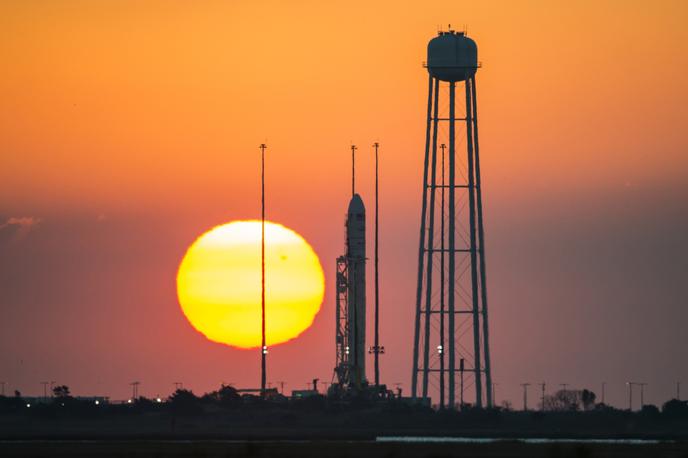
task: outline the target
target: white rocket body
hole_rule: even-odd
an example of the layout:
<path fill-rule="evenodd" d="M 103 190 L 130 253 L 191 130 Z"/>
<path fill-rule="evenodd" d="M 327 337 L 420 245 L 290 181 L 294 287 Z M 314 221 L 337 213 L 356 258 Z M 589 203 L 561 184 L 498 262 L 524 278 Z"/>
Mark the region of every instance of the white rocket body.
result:
<path fill-rule="evenodd" d="M 366 244 L 365 207 L 359 194 L 354 194 L 349 203 L 346 226 L 347 238 L 347 256 L 349 268 L 348 299 L 349 333 L 350 351 L 349 356 L 351 384 L 359 387 L 366 382 L 365 369 L 366 348 L 365 344 L 366 326 Z"/>

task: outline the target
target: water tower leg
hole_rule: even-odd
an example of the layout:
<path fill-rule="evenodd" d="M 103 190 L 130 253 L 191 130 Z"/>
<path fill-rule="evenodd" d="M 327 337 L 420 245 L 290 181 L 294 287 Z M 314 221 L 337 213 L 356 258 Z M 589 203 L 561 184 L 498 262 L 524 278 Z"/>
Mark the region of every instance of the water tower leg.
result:
<path fill-rule="evenodd" d="M 412 398 L 417 398 L 417 389 L 419 349 L 421 309 L 422 301 L 423 273 L 423 264 L 425 252 L 425 225 L 427 202 L 427 192 L 428 170 L 430 142 L 432 108 L 433 98 L 433 77 L 429 75 L 428 90 L 428 99 L 427 116 L 426 139 L 424 162 L 423 182 L 422 189 L 423 195 L 421 215 L 419 251 L 418 274 L 416 302 L 416 312 L 414 328 L 413 364 L 412 377 L 411 381 L 412 385 L 411 390 Z"/>
<path fill-rule="evenodd" d="M 455 240 L 456 231 L 455 224 L 455 188 L 456 184 L 455 173 L 456 166 L 455 153 L 455 98 L 456 86 L 455 82 L 449 82 L 449 181 L 448 216 L 449 220 L 448 229 L 448 248 L 449 252 L 448 269 L 448 342 L 449 362 L 448 360 L 449 380 L 448 405 L 450 409 L 455 409 L 455 281 L 456 277 L 455 266 L 455 251 L 456 247 Z"/>

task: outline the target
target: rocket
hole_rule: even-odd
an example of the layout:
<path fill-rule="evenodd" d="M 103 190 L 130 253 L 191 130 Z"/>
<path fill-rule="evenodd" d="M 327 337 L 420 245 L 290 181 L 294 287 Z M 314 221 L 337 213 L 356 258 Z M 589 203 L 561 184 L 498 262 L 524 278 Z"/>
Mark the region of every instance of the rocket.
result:
<path fill-rule="evenodd" d="M 350 345 L 349 368 L 350 384 L 359 388 L 366 382 L 365 369 L 366 348 L 365 344 L 366 326 L 366 244 L 365 207 L 359 194 L 354 194 L 349 202 L 346 225 L 346 255 L 349 271 L 348 292 L 347 296 L 348 300 L 349 333 L 348 340 Z"/>

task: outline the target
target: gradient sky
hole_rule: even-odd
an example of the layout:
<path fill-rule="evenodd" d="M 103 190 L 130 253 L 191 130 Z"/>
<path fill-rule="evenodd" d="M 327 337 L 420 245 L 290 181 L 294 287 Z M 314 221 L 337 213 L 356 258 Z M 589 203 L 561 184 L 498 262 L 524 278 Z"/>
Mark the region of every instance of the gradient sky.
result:
<path fill-rule="evenodd" d="M 449 23 L 477 40 L 482 67 L 477 76 L 485 208 L 492 353 L 498 399 L 520 404 L 520 382 L 564 384 L 596 390 L 606 380 L 608 401 L 624 407 L 626 380 L 647 382 L 646 401 L 660 404 L 674 393 L 675 381 L 683 379 L 687 398 L 688 289 L 688 4 L 684 1 L 541 1 L 439 2 L 205 1 L 19 1 L 0 2 L 0 379 L 27 394 L 42 393 L 39 381 L 52 380 L 69 385 L 74 392 L 126 398 L 131 380 L 141 380 L 141 395 L 167 395 L 178 380 L 198 393 L 216 388 L 223 380 L 244 387 L 259 385 L 259 355 L 208 342 L 187 323 L 176 302 L 175 272 L 186 249 L 198 235 L 216 224 L 260 216 L 259 144 L 267 141 L 267 217 L 302 233 L 319 255 L 327 276 L 325 303 L 312 328 L 296 341 L 270 349 L 268 379 L 298 390 L 314 377 L 330 381 L 334 364 L 334 301 L 331 287 L 335 258 L 344 252 L 343 225 L 350 188 L 350 142 L 359 144 L 359 190 L 372 210 L 373 141 L 381 142 L 381 339 L 388 352 L 381 359 L 382 380 L 409 390 L 427 77 L 422 65 L 428 40 Z"/>

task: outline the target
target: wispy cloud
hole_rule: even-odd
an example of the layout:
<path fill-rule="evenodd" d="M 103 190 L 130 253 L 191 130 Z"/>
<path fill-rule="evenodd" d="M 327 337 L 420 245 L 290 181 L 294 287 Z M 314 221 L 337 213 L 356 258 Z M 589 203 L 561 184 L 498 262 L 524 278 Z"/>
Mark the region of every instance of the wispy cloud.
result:
<path fill-rule="evenodd" d="M 21 217 L 9 217 L 4 223 L 0 224 L 0 232 L 8 233 L 12 241 L 17 241 L 23 239 L 29 232 L 33 230 L 42 222 L 41 218 L 29 216 L 25 216 Z"/>

